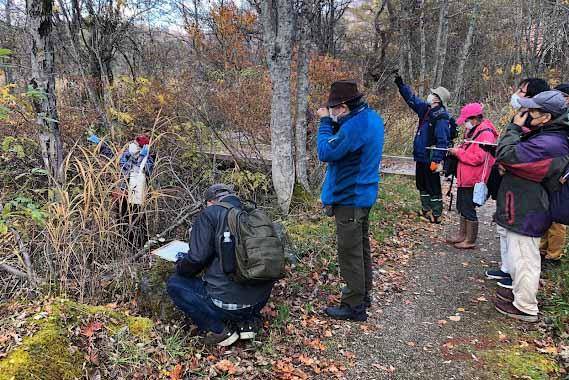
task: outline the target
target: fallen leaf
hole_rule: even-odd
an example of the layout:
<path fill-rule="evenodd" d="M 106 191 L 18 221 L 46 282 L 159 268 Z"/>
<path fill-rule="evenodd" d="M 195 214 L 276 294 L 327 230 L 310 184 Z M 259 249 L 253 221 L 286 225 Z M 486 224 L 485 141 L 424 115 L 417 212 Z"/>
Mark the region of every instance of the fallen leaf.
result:
<path fill-rule="evenodd" d="M 465 312 L 465 309 L 463 308 L 457 308 L 457 311 L 460 312 Z"/>
<path fill-rule="evenodd" d="M 437 323 L 439 326 L 439 327 L 443 327 L 444 325 L 448 323 L 448 321 L 446 320 L 438 320 Z"/>
<path fill-rule="evenodd" d="M 98 322 L 93 322 L 89 324 L 83 329 L 82 334 L 83 335 L 87 337 L 91 337 L 97 331 L 101 330 L 103 326 L 102 323 Z"/>
<path fill-rule="evenodd" d="M 170 379 L 173 380 L 181 380 L 182 378 L 182 374 L 183 368 L 181 364 L 176 364 L 175 366 L 170 373 Z"/>
<path fill-rule="evenodd" d="M 415 347 L 416 345 L 416 343 L 411 341 L 406 343 L 408 344 L 407 345 L 411 347 Z"/>
<path fill-rule="evenodd" d="M 348 359 L 349 359 L 349 360 L 354 358 L 355 356 L 354 352 L 346 351 L 342 354 Z"/>
<path fill-rule="evenodd" d="M 315 339 L 317 340 L 309 341 L 305 341 L 305 344 L 312 348 L 316 350 L 322 351 L 326 350 L 326 348 L 321 342 L 319 339 Z"/>
<path fill-rule="evenodd" d="M 544 348 L 537 348 L 537 351 L 542 353 L 551 354 L 557 355 L 558 353 L 557 347 L 553 346 L 547 346 Z"/>
<path fill-rule="evenodd" d="M 384 371 L 389 373 L 393 373 L 395 371 L 395 367 L 394 367 L 390 365 L 389 367 L 378 364 L 372 364 L 372 366 L 376 368 Z"/>
<path fill-rule="evenodd" d="M 305 355 L 300 355 L 298 359 L 301 363 L 305 365 L 310 366 L 315 362 L 314 359 L 311 358 Z"/>
<path fill-rule="evenodd" d="M 452 321 L 457 322 L 461 320 L 461 317 L 456 315 L 454 316 L 449 316 L 448 319 Z"/>
<path fill-rule="evenodd" d="M 477 301 L 482 302 L 486 302 L 487 300 L 484 296 L 480 296 L 482 297 L 477 298 Z"/>
<path fill-rule="evenodd" d="M 237 371 L 237 367 L 230 361 L 226 359 L 224 359 L 215 364 L 215 369 L 216 369 L 224 373 L 230 374 L 231 375 L 235 374 Z"/>

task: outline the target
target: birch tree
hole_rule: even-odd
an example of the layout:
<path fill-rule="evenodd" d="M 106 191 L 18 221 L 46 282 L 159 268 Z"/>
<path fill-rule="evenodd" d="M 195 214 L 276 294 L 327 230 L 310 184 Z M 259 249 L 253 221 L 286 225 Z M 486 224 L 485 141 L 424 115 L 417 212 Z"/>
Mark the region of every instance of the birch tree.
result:
<path fill-rule="evenodd" d="M 279 206 L 284 213 L 288 213 L 292 197 L 295 180 L 295 170 L 293 156 L 292 135 L 291 98 L 291 69 L 293 22 L 293 0 L 262 0 L 260 4 L 260 16 L 262 24 L 264 40 L 272 85 L 271 124 L 272 178 Z"/>
<path fill-rule="evenodd" d="M 425 1 L 421 0 L 420 3 L 419 29 L 420 39 L 420 61 L 419 84 L 419 95 L 422 96 L 424 95 L 425 82 L 426 78 L 426 46 L 425 23 L 424 19 L 425 17 Z"/>
<path fill-rule="evenodd" d="M 307 123 L 308 101 L 310 85 L 309 80 L 309 62 L 312 49 L 312 42 L 309 24 L 312 18 L 312 14 L 306 1 L 302 3 L 300 12 L 297 20 L 299 37 L 298 46 L 297 69 L 297 77 L 296 98 L 297 100 L 295 129 L 296 167 L 297 180 L 304 190 L 310 192 L 310 187 L 308 179 L 308 159 L 306 143 L 307 133 Z"/>
<path fill-rule="evenodd" d="M 0 69 L 2 67 L 5 75 L 5 84 L 7 85 L 13 82 L 13 72 L 10 63 L 9 56 L 4 59 L 0 58 L 0 62 L 3 62 L 3 65 L 0 65 Z M 10 30 L 12 26 L 12 17 L 13 0 L 6 0 L 5 7 L 5 26 L 7 30 Z M 0 42 L 4 43 L 6 45 L 0 47 L 5 48 L 12 48 L 11 44 L 7 41 L 3 41 L 0 38 Z M 6 33 L 7 35 L 12 33 Z"/>
<path fill-rule="evenodd" d="M 51 179 L 58 185 L 62 185 L 64 181 L 63 160 L 63 145 L 58 117 L 55 87 L 55 58 L 52 28 L 52 18 L 53 0 L 26 0 L 26 6 L 28 21 L 28 31 L 30 36 L 31 66 L 31 74 L 30 85 L 34 108 L 37 115 L 37 123 L 41 130 L 40 138 L 43 160 Z"/>
<path fill-rule="evenodd" d="M 475 1 L 475 2 L 470 15 L 469 22 L 468 30 L 459 56 L 458 68 L 457 69 L 455 87 L 453 92 L 455 101 L 457 104 L 461 99 L 461 91 L 463 86 L 464 80 L 464 70 L 469 54 L 470 48 L 472 44 L 473 37 L 475 30 L 477 21 L 480 11 L 480 0 Z"/>
<path fill-rule="evenodd" d="M 441 0 L 440 2 L 439 22 L 437 36 L 435 53 L 436 55 L 435 63 L 433 67 L 431 87 L 435 88 L 441 85 L 447 50 L 448 34 L 448 22 L 449 0 Z"/>

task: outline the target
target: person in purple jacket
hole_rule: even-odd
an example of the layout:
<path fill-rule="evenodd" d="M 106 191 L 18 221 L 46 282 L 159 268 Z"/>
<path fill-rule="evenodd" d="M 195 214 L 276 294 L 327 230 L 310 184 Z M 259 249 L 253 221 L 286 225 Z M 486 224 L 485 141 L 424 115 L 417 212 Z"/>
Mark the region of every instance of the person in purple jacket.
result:
<path fill-rule="evenodd" d="M 510 272 L 513 282 L 513 291 L 503 288 L 498 288 L 497 293 L 496 310 L 501 313 L 510 317 L 529 322 L 536 322 L 538 318 L 537 292 L 539 285 L 541 262 L 539 247 L 540 239 L 550 226 L 552 221 L 549 209 L 549 195 L 542 183 L 546 178 L 556 158 L 569 155 L 569 120 L 568 107 L 562 94 L 558 91 L 545 91 L 531 98 L 519 98 L 520 105 L 528 111 L 517 114 L 499 142 L 496 152 L 496 160 L 506 170 L 498 194 L 496 220 L 497 224 L 505 228 L 508 247 L 507 253 L 512 267 Z"/>

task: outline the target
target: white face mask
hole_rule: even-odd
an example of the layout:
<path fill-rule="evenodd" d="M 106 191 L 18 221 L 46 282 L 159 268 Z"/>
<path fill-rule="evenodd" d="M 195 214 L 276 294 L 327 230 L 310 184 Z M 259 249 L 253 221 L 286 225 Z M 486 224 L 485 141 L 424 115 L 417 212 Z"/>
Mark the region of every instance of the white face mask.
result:
<path fill-rule="evenodd" d="M 436 95 L 432 94 L 429 94 L 426 100 L 429 105 L 432 105 L 433 103 L 436 99 Z"/>
<path fill-rule="evenodd" d="M 133 155 L 139 152 L 139 147 L 137 143 L 130 143 L 128 147 L 128 149 L 129 153 Z"/>
<path fill-rule="evenodd" d="M 521 106 L 519 102 L 520 97 L 518 94 L 514 93 L 511 97 L 511 99 L 510 103 L 513 108 L 517 110 L 521 108 Z"/>
<path fill-rule="evenodd" d="M 332 109 L 330 107 L 328 110 L 329 114 L 330 119 L 331 118 L 333 122 L 337 123 L 338 117 L 332 113 Z"/>
<path fill-rule="evenodd" d="M 475 127 L 470 121 L 466 121 L 465 124 L 466 129 L 469 130 L 473 129 Z"/>
<path fill-rule="evenodd" d="M 343 115 L 335 115 L 332 113 L 332 109 L 330 108 L 328 109 L 330 118 L 334 121 L 333 122 L 337 123 L 339 118 Z"/>

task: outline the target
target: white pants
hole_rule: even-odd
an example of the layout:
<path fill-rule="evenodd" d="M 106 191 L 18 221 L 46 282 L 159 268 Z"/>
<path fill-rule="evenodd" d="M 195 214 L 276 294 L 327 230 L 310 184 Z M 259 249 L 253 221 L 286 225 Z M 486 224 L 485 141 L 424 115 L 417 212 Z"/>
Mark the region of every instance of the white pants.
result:
<path fill-rule="evenodd" d="M 500 242 L 501 266 L 500 270 L 506 273 L 511 274 L 511 265 L 508 258 L 508 249 L 507 234 L 507 230 L 503 227 L 499 225 L 496 225 L 496 231 L 499 236 Z"/>
<path fill-rule="evenodd" d="M 538 292 L 541 267 L 541 258 L 539 250 L 540 238 L 529 237 L 518 234 L 508 230 L 506 234 L 507 243 L 508 247 L 507 256 L 511 265 L 510 269 L 513 282 L 514 306 L 521 311 L 527 314 L 534 315 L 538 314 L 537 292 Z"/>

